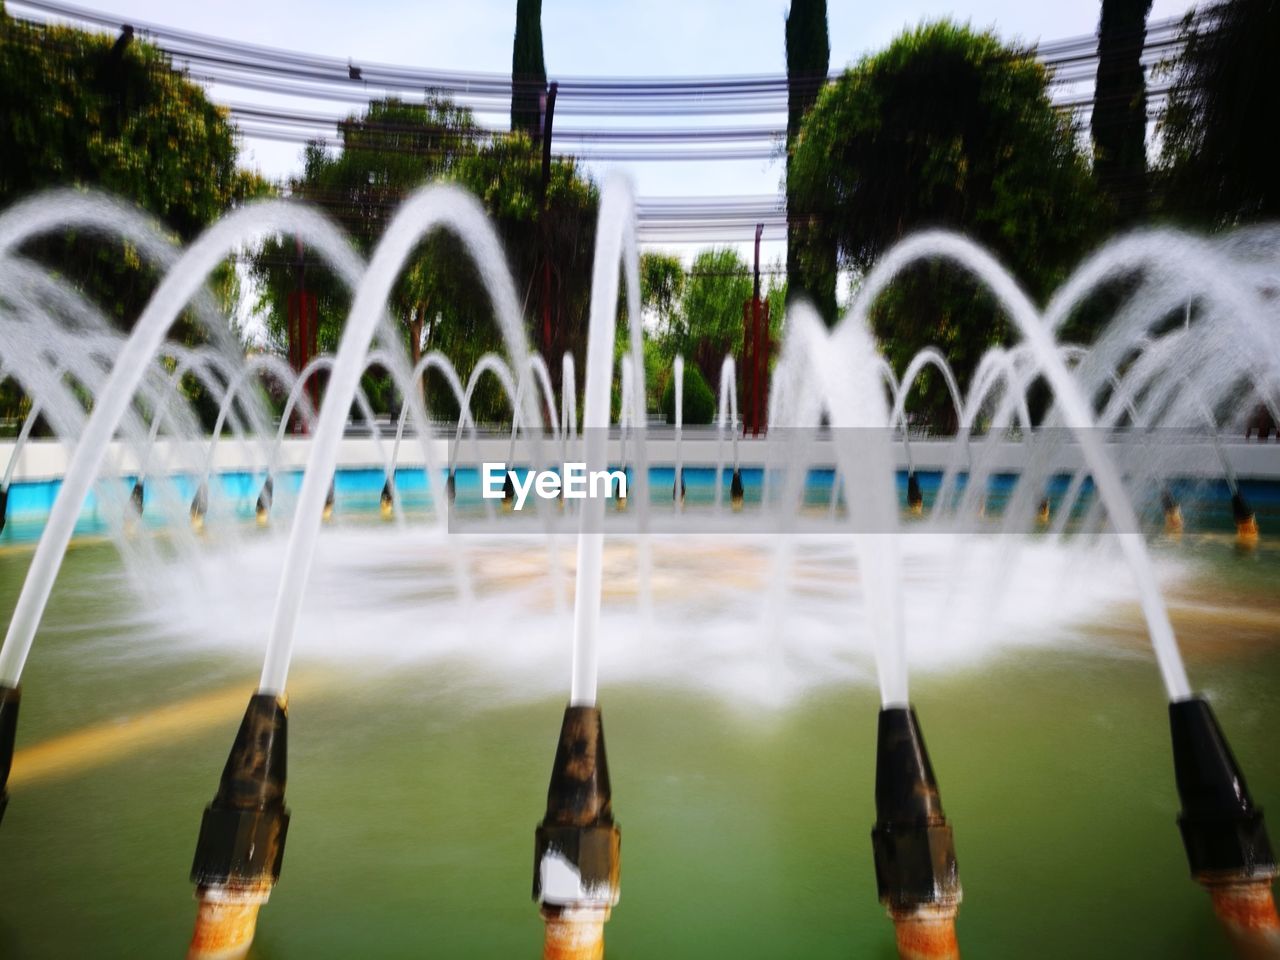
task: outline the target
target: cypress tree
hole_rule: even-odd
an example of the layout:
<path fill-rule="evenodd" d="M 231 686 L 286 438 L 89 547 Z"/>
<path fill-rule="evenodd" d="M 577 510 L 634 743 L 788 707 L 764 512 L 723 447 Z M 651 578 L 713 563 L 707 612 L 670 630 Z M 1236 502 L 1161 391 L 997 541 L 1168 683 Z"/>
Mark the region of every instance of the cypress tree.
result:
<path fill-rule="evenodd" d="M 790 159 L 806 113 L 816 101 L 826 82 L 830 53 L 825 0 L 792 0 L 785 27 L 788 91 L 787 148 Z M 788 300 L 803 297 L 812 301 L 829 323 L 835 320 L 836 247 L 820 210 L 800 203 L 788 177 L 788 245 L 787 260 Z"/>
<path fill-rule="evenodd" d="M 512 77 L 511 131 L 525 130 L 536 144 L 540 140 L 541 128 L 540 99 L 546 88 L 546 72 L 544 60 L 541 25 L 541 0 L 517 0 L 516 23 L 513 48 Z"/>
<path fill-rule="evenodd" d="M 1120 222 L 1130 221 L 1142 215 L 1146 206 L 1147 168 L 1146 153 L 1147 102 L 1144 73 L 1140 60 L 1145 40 L 1146 24 L 1153 0 L 1102 0 L 1098 37 L 1098 65 L 1091 125 L 1094 148 L 1094 171 L 1099 185 L 1112 202 Z"/>

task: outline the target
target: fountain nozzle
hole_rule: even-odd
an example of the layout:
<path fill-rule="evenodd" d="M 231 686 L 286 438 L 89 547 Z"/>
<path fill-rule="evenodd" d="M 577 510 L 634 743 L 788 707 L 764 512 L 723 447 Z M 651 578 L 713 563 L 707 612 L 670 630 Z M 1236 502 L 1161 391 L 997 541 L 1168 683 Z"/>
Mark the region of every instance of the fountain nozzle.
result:
<path fill-rule="evenodd" d="M 7 784 L 15 748 L 17 719 L 20 702 L 20 688 L 0 685 L 0 822 L 2 822 L 9 798 Z"/>
<path fill-rule="evenodd" d="M 381 491 L 379 504 L 381 516 L 385 519 L 391 519 L 394 513 L 394 494 L 392 477 L 388 476 Z"/>
<path fill-rule="evenodd" d="M 197 489 L 193 497 L 189 511 L 191 526 L 197 533 L 204 529 L 208 506 L 208 486 L 202 482 Z"/>
<path fill-rule="evenodd" d="M 336 502 L 336 495 L 335 482 L 332 478 L 326 493 L 326 497 L 322 509 L 322 521 L 326 523 L 331 522 Z"/>
<path fill-rule="evenodd" d="M 7 506 L 9 494 L 9 490 L 7 486 L 5 487 L 0 487 L 0 534 L 4 530 L 7 520 Z"/>
<path fill-rule="evenodd" d="M 285 805 L 287 710 L 285 698 L 258 692 L 251 697 L 222 774 L 217 794 L 204 811 L 191 873 L 199 905 L 195 929 L 187 960 L 228 960 L 244 956 L 252 944 L 258 913 L 280 875 L 289 818 Z"/>
<path fill-rule="evenodd" d="M 732 508 L 736 513 L 743 509 L 745 501 L 745 490 L 740 468 L 735 467 L 731 477 L 730 490 L 730 499 Z"/>
<path fill-rule="evenodd" d="M 1254 546 L 1259 540 L 1259 531 L 1255 513 L 1250 505 L 1238 490 L 1232 496 L 1232 511 L 1237 533 L 1237 542 L 1243 546 Z"/>
<path fill-rule="evenodd" d="M 1169 710 L 1177 788 L 1182 808 L 1177 820 L 1193 878 L 1210 892 L 1216 913 L 1245 956 L 1280 956 L 1280 924 L 1270 886 L 1278 871 L 1261 808 L 1254 804 L 1243 774 L 1208 702 L 1200 696 L 1170 703 Z"/>
<path fill-rule="evenodd" d="M 130 495 L 130 502 L 135 516 L 140 517 L 143 515 L 145 502 L 145 484 L 143 480 L 139 479 L 135 483 L 132 488 Z"/>
<path fill-rule="evenodd" d="M 686 495 L 686 489 L 682 469 L 676 470 L 675 482 L 673 485 L 673 500 L 683 505 Z"/>
<path fill-rule="evenodd" d="M 1037 510 L 1037 522 L 1041 525 L 1047 525 L 1051 517 L 1051 507 L 1049 498 L 1046 496 L 1039 502 Z"/>
<path fill-rule="evenodd" d="M 533 894 L 545 923 L 544 960 L 597 960 L 603 956 L 603 927 L 619 897 L 620 857 L 620 831 L 612 817 L 611 794 L 600 710 L 596 706 L 570 706 L 565 709 L 549 787 L 546 813 L 535 834 Z"/>
<path fill-rule="evenodd" d="M 502 491 L 502 508 L 504 512 L 513 512 L 515 505 L 515 487 L 510 472 L 507 472 L 505 476 Z"/>
<path fill-rule="evenodd" d="M 624 512 L 627 507 L 627 498 L 622 484 L 620 480 L 614 480 L 612 493 L 615 503 L 615 509 L 619 512 Z"/>
<path fill-rule="evenodd" d="M 877 821 L 871 833 L 879 897 L 894 923 L 900 957 L 904 960 L 944 960 L 959 957 L 954 923 L 962 896 L 952 832 L 943 811 L 939 791 L 914 709 L 910 707 L 885 707 L 879 713 L 876 777 Z"/>
<path fill-rule="evenodd" d="M 924 500 L 918 477 L 914 471 L 909 471 L 907 479 L 907 506 L 912 516 L 921 516 L 923 512 Z"/>
<path fill-rule="evenodd" d="M 255 511 L 256 520 L 259 526 L 267 526 L 273 502 L 274 488 L 274 480 L 269 474 L 265 479 L 256 502 Z"/>
<path fill-rule="evenodd" d="M 1183 529 L 1183 519 L 1179 503 L 1170 490 L 1166 488 L 1161 491 L 1161 502 L 1164 518 L 1166 535 L 1173 537 L 1181 536 Z"/>

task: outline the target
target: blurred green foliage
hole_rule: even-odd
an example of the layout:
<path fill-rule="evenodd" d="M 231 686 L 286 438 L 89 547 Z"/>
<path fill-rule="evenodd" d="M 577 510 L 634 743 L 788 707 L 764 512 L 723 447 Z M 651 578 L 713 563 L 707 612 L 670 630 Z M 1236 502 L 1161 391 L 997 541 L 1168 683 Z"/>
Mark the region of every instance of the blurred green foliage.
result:
<path fill-rule="evenodd" d="M 361 253 L 369 256 L 407 193 L 435 179 L 455 182 L 478 196 L 502 241 L 534 343 L 543 346 L 542 293 L 544 276 L 549 274 L 553 356 L 571 350 L 582 363 L 598 192 L 572 161 L 553 161 L 543 205 L 541 155 L 524 134 L 491 139 L 476 126 L 470 111 L 436 95 L 423 102 L 376 100 L 363 115 L 352 116 L 341 125 L 336 149 L 318 141 L 306 147 L 304 173 L 287 185 L 291 195 L 316 204 L 346 230 Z M 464 378 L 482 353 L 504 348 L 485 287 L 458 236 L 440 230 L 421 242 L 403 269 L 389 300 L 389 310 L 404 332 L 408 352 L 415 362 L 426 350 L 439 349 L 448 355 Z M 286 341 L 287 296 L 298 285 L 296 241 L 277 236 L 266 241 L 255 255 L 253 269 L 263 294 L 261 306 L 272 339 L 281 349 Z M 335 349 L 349 308 L 351 293 L 312 257 L 304 257 L 308 265 L 303 282 L 319 301 L 319 350 Z M 478 389 L 474 409 L 480 417 L 506 416 L 509 405 L 491 380 Z M 427 383 L 428 408 L 443 417 L 456 414 L 456 403 L 443 382 Z M 551 364 L 553 377 L 559 377 L 559 364 Z"/>
<path fill-rule="evenodd" d="M 698 368 L 696 364 L 686 363 L 684 367 L 682 401 L 682 420 L 684 425 L 704 425 L 712 423 L 716 414 L 716 399 L 706 379 Z M 668 423 L 674 424 L 676 407 L 675 394 L 675 377 L 669 377 L 661 395 L 661 409 Z"/>
<path fill-rule="evenodd" d="M 0 9 L 0 208 L 46 188 L 91 186 L 127 199 L 157 218 L 180 241 L 188 241 L 231 206 L 264 190 L 260 177 L 237 169 L 235 132 L 226 115 L 157 48 L 137 40 L 57 26 L 36 25 L 10 16 Z M 131 246 L 74 230 L 38 238 L 23 246 L 23 253 L 48 266 L 124 328 L 132 325 L 160 279 Z M 210 284 L 228 309 L 239 296 L 238 278 L 229 264 L 212 276 Z M 28 400 L 9 382 L 0 390 L 0 410 L 7 416 L 23 415 Z M 204 335 L 183 319 L 174 333 L 189 344 Z M 193 378 L 184 386 L 193 399 L 200 393 Z"/>
<path fill-rule="evenodd" d="M 1280 77 L 1273 64 L 1280 49 L 1280 3 L 1275 0 L 1230 0 L 1200 6 L 1185 20 L 1182 55 L 1170 65 L 1174 83 L 1158 128 L 1162 139 L 1158 191 L 1162 211 L 1203 227 L 1218 228 L 1280 217 L 1280 180 L 1274 168 L 1278 142 L 1275 119 L 1280 113 Z"/>
<path fill-rule="evenodd" d="M 936 226 L 961 231 L 985 246 L 1003 261 L 1034 297 L 1042 298 L 1058 284 L 1099 233 L 1102 209 L 1075 123 L 1052 104 L 1048 91 L 1049 74 L 1028 49 L 1004 45 L 996 36 L 943 20 L 905 32 L 881 52 L 864 58 L 821 94 L 796 139 L 791 158 L 792 185 L 836 236 L 842 265 L 860 275 L 871 268 L 883 251 L 910 232 Z M 925 262 L 905 271 L 873 309 L 873 325 L 891 363 L 900 371 L 921 347 L 935 344 L 947 354 L 964 383 L 987 347 L 1011 340 L 1007 321 L 990 296 L 952 266 Z M 939 377 L 919 381 L 914 409 L 933 426 L 949 428 L 950 404 Z"/>

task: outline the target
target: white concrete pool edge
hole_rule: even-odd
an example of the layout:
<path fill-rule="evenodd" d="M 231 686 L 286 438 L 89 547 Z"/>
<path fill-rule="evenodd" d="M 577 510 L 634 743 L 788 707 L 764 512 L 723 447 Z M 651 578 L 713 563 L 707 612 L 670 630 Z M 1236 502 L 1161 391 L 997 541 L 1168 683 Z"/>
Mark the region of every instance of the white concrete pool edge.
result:
<path fill-rule="evenodd" d="M 1222 471 L 1213 445 L 1207 441 L 1189 440 L 1172 445 L 1168 440 L 1158 445 L 1110 441 L 1106 449 L 1124 472 L 1157 455 L 1176 458 L 1165 470 L 1186 479 L 1221 479 Z M 19 453 L 13 476 L 14 483 L 55 481 L 65 474 L 73 447 L 55 439 L 28 440 Z M 1222 451 L 1237 477 L 1249 480 L 1280 481 L 1280 442 L 1223 442 Z M 208 441 L 157 440 L 149 459 L 149 473 L 155 476 L 190 472 L 207 457 Z M 370 437 L 344 437 L 338 450 L 338 470 L 384 469 L 395 438 L 383 436 L 381 447 Z M 263 470 L 267 442 L 227 440 L 219 442 L 213 458 L 213 472 L 228 473 Z M 691 468 L 732 462 L 732 442 L 715 440 L 714 431 L 692 430 L 681 442 L 681 461 Z M 1004 441 L 987 444 L 979 439 L 972 442 L 974 456 L 984 456 L 987 467 L 996 472 L 1018 473 L 1025 467 L 1029 451 L 1025 443 Z M 916 439 L 911 442 L 911 459 L 917 471 L 942 471 L 961 457 L 952 439 Z M 463 439 L 458 451 L 459 464 L 466 467 L 485 462 L 506 462 L 510 448 L 509 437 L 485 436 L 473 441 Z M 738 443 L 740 465 L 750 468 L 784 464 L 784 444 L 742 437 Z M 304 468 L 310 452 L 310 439 L 292 436 L 282 440 L 276 469 L 288 472 Z M 139 460 L 129 443 L 113 442 L 104 475 L 133 476 L 139 472 Z M 646 435 L 647 460 L 651 466 L 672 466 L 676 457 L 675 442 L 669 431 Z M 1078 446 L 1069 443 L 1058 446 L 1050 463 L 1055 472 L 1073 472 L 1083 465 Z M 410 469 L 423 467 L 423 447 L 416 437 L 404 437 L 395 466 Z M 831 439 L 814 439 L 813 466 L 829 468 L 835 463 Z M 447 464 L 453 441 L 438 437 L 430 441 L 437 464 Z M 553 464 L 562 458 L 560 444 L 548 439 L 543 444 L 543 462 Z M 14 454 L 15 442 L 0 442 L 0 470 L 5 469 Z M 516 462 L 529 463 L 534 445 L 523 440 L 517 445 Z M 900 441 L 893 444 L 899 470 L 907 467 L 906 451 Z M 616 438 L 609 443 L 609 459 L 616 464 L 621 456 L 621 445 Z M 580 460 L 581 440 L 570 444 L 563 459 Z M 633 460 L 634 442 L 628 444 L 628 462 Z"/>

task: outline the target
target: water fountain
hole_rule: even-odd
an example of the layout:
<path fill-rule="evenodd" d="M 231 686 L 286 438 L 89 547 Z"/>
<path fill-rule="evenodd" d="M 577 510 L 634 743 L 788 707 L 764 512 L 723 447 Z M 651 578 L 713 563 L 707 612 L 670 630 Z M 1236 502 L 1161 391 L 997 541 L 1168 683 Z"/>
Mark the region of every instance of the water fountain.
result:
<path fill-rule="evenodd" d="M 84 502 L 95 491 L 115 531 L 146 521 L 164 526 L 179 564 L 206 554 L 208 537 L 238 537 L 240 502 L 285 543 L 261 674 L 200 827 L 192 873 L 199 903 L 190 957 L 243 956 L 281 871 L 290 814 L 285 804 L 288 679 L 305 596 L 324 522 L 334 515 L 345 425 L 353 403 L 368 428 L 378 513 L 399 528 L 418 522 L 442 535 L 467 508 L 460 479 L 494 449 L 513 467 L 579 456 L 590 472 L 618 464 L 628 477 L 627 508 L 606 512 L 603 498 L 538 506 L 536 521 L 480 503 L 483 531 L 537 528 L 534 552 L 545 551 L 549 596 L 560 599 L 564 535 L 576 543 L 567 704 L 563 711 L 543 818 L 536 829 L 532 892 L 545 924 L 544 957 L 602 957 L 603 930 L 620 896 L 620 849 L 598 697 L 607 538 L 637 543 L 632 563 L 638 606 L 652 616 L 651 530 L 769 531 L 765 623 L 777 625 L 797 598 L 798 545 L 808 533 L 837 534 L 854 549 L 858 608 L 872 638 L 879 694 L 872 845 L 875 880 L 904 958 L 957 956 L 960 885 L 954 841 L 909 688 L 910 612 L 905 605 L 917 534 L 971 546 L 975 529 L 1006 532 L 993 565 L 1008 570 L 1027 543 L 1075 543 L 1105 535 L 1130 569 L 1168 702 L 1183 843 L 1194 875 L 1245 956 L 1274 948 L 1278 928 L 1270 885 L 1277 871 L 1261 815 L 1207 700 L 1193 693 L 1149 552 L 1140 504 L 1158 503 L 1170 534 L 1189 525 L 1173 489 L 1187 475 L 1226 482 L 1240 539 L 1258 528 L 1218 432 L 1234 428 L 1243 399 L 1275 406 L 1280 396 L 1280 353 L 1269 290 L 1280 276 L 1271 234 L 1211 243 L 1164 230 L 1121 237 L 1087 260 L 1040 312 L 992 257 L 961 237 L 932 231 L 902 241 L 865 277 L 848 315 L 832 332 L 802 303 L 789 312 L 764 440 L 740 440 L 733 359 L 722 364 L 714 444 L 683 428 L 684 358 L 673 361 L 675 421 L 670 441 L 648 435 L 634 206 L 627 183 L 614 180 L 602 192 L 579 428 L 573 358 L 565 357 L 558 399 L 544 359 L 530 354 L 516 293 L 498 240 L 475 200 L 448 185 L 424 188 L 406 200 L 366 266 L 327 221 L 301 205 L 273 202 L 250 205 L 211 227 L 184 252 L 169 247 L 153 226 L 100 197 L 62 194 L 32 200 L 0 215 L 0 269 L 21 281 L 0 297 L 0 358 L 33 399 L 0 488 L 6 499 L 36 418 L 43 415 L 70 453 L 0 652 L 0 775 L 7 784 L 15 747 L 19 681 Z M 354 292 L 339 351 L 296 373 L 270 357 L 245 359 L 201 291 L 206 275 L 235 247 L 273 230 L 301 236 Z M 944 260 L 986 288 L 1019 331 L 1021 343 L 987 352 L 964 393 L 940 351 L 923 350 L 898 377 L 880 358 L 867 321 L 872 304 L 902 271 L 923 260 Z M 412 368 L 384 313 L 389 291 L 416 245 L 439 228 L 460 236 L 491 297 L 506 356 L 485 356 L 464 381 L 447 357 L 430 353 Z M 71 226 L 123 239 L 165 269 L 163 279 L 128 338 L 114 334 L 90 306 L 16 253 L 28 237 Z M 1145 281 L 1090 349 L 1059 344 L 1055 334 L 1077 306 L 1109 279 L 1142 269 Z M 906 411 L 911 391 L 926 367 L 943 376 L 959 429 L 956 437 L 912 437 Z M 390 372 L 402 404 L 389 450 L 359 381 L 371 363 Z M 481 376 L 495 377 L 510 406 L 509 434 L 484 438 L 470 407 Z M 470 604 L 477 573 L 464 536 L 439 536 L 457 603 Z M 422 381 L 431 369 L 443 376 L 461 410 L 456 425 L 438 432 L 423 402 Z M 167 329 L 192 301 L 210 342 L 194 350 L 165 345 Z M 218 402 L 210 438 L 177 388 L 187 375 L 199 378 Z M 304 469 L 284 458 L 285 432 L 295 416 L 308 426 Z M 49 314 L 88 327 L 95 336 L 36 335 L 32 320 Z M 628 344 L 620 363 L 615 352 L 619 270 L 625 283 Z M 1038 378 L 1049 384 L 1053 404 L 1036 427 L 1026 397 Z M 274 381 L 286 396 L 278 425 L 251 383 Z M 419 471 L 426 487 L 424 522 L 406 500 L 403 481 Z M 667 459 L 673 492 L 650 498 L 651 462 Z M 322 369 L 330 376 L 318 415 L 310 406 L 305 386 Z M 140 529 L 119 547 L 128 561 L 155 551 Z M 699 498 L 694 464 L 714 466 L 710 504 Z M 1168 315 L 1195 299 L 1195 325 L 1166 329 Z M 614 375 L 621 378 L 617 439 L 610 434 Z M 760 474 L 760 502 L 748 503 L 746 475 Z M 731 435 L 728 505 L 723 498 L 726 431 Z M 218 464 L 235 453 L 239 486 Z M 234 452 L 219 449 L 225 427 L 236 440 Z M 69 382 L 93 396 L 88 412 Z M 515 507 L 509 473 L 503 505 Z M 927 507 L 924 480 L 938 477 Z M 410 428 L 420 451 L 401 445 Z"/>

